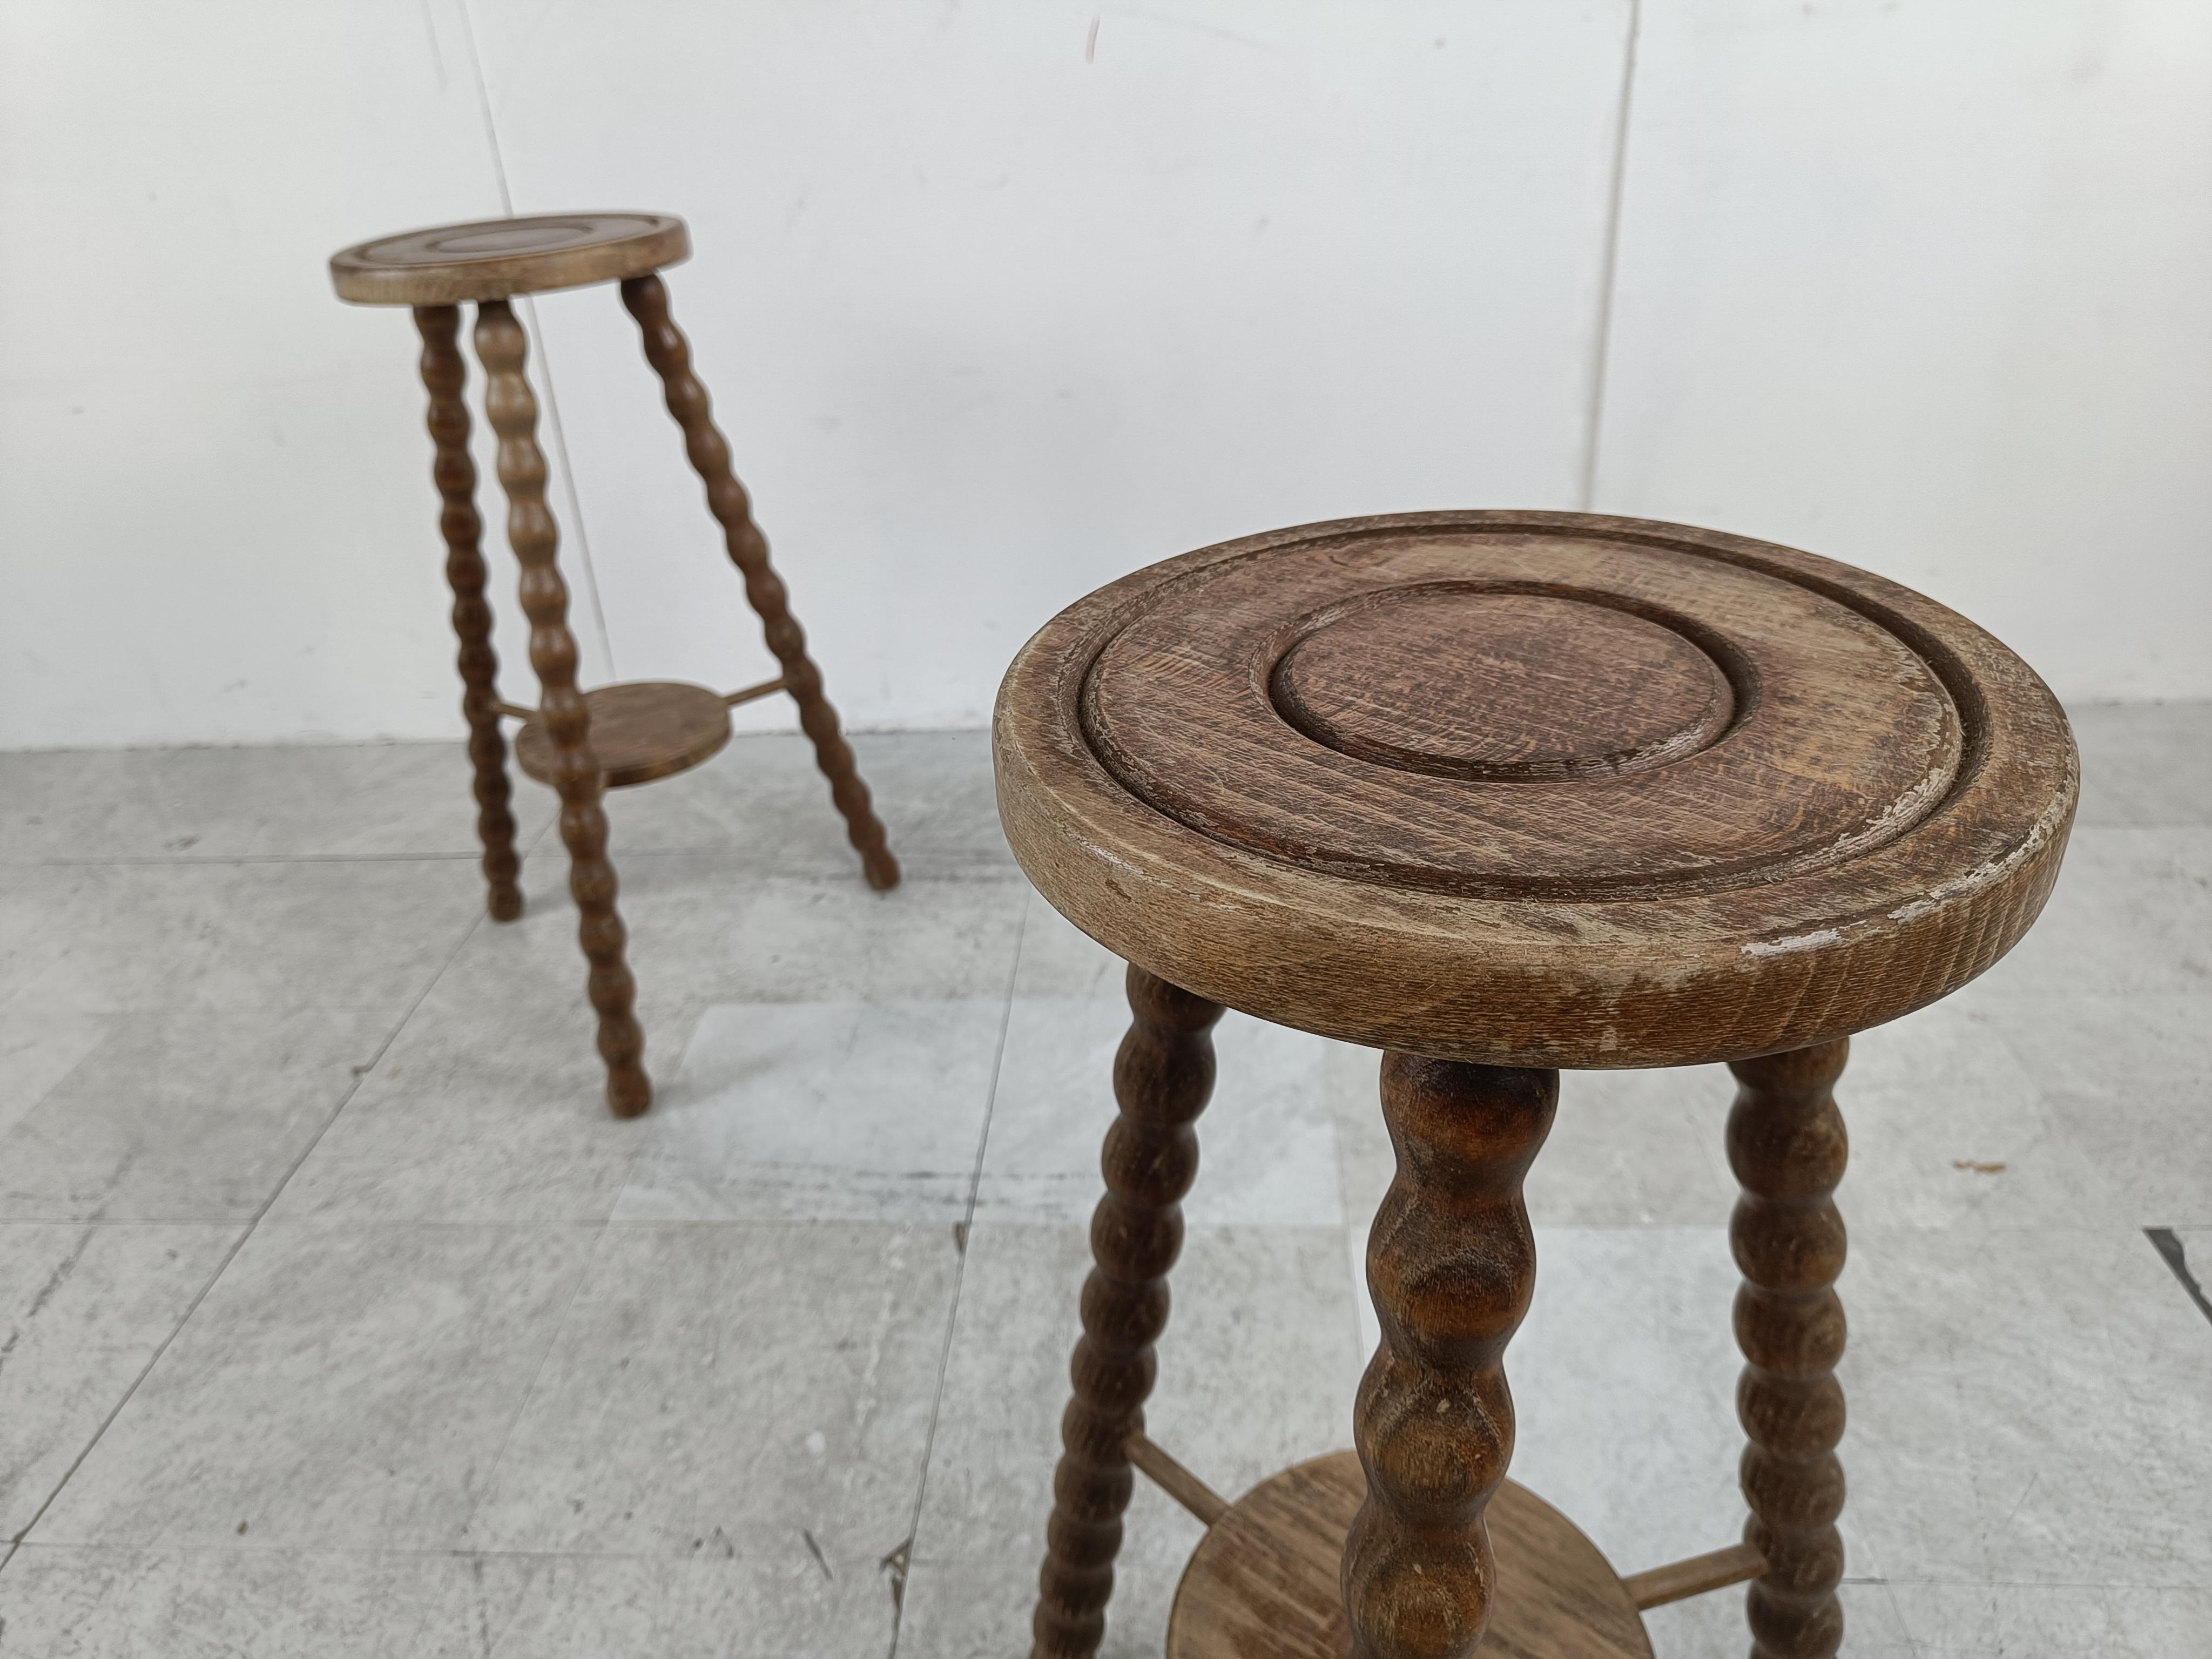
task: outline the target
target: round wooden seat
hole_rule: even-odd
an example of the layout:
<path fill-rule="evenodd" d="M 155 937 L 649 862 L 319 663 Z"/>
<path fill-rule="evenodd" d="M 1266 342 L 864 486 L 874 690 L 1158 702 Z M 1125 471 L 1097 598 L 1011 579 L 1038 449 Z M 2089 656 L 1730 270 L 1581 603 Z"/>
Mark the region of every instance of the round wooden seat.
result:
<path fill-rule="evenodd" d="M 498 219 L 441 226 L 380 237 L 350 246 L 331 257 L 330 266 L 336 291 L 343 300 L 361 304 L 434 306 L 489 300 L 646 276 L 690 256 L 685 222 L 671 214 L 595 211 Z"/>
<path fill-rule="evenodd" d="M 1931 1003 L 1989 967 L 2027 931 L 2055 880 L 2079 787 L 2072 742 L 2057 701 L 2024 662 L 1960 616 L 1891 581 L 1808 553 L 1686 526 L 1582 514 L 1459 511 L 1345 520 L 1255 536 L 1152 565 L 1071 605 L 1025 646 L 1003 684 L 994 732 L 1000 800 L 1007 834 L 1027 874 L 1054 907 L 1125 959 L 1194 994 L 1285 1024 L 1370 1046 L 1492 1065 L 1589 1069 L 1728 1060 L 1826 1042 Z"/>

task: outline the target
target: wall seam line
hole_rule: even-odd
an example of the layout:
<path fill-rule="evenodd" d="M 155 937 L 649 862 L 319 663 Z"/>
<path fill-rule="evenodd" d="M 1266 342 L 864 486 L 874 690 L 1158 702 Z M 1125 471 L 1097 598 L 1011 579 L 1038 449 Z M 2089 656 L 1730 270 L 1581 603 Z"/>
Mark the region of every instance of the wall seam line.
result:
<path fill-rule="evenodd" d="M 1641 22 L 1641 0 L 1630 0 L 1603 241 L 1577 498 L 1579 511 L 1594 511 L 1610 355 L 1622 210 Z"/>

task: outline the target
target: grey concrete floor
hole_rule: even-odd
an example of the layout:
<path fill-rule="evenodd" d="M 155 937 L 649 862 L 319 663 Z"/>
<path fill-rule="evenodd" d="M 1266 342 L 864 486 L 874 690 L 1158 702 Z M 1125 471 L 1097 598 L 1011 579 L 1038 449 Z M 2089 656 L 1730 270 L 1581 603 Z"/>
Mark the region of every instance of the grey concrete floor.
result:
<path fill-rule="evenodd" d="M 865 889 L 800 745 L 746 738 L 702 771 L 613 799 L 613 846 L 660 1103 L 636 1123 L 605 1115 L 549 795 L 519 782 L 529 914 L 508 927 L 483 921 L 464 760 L 453 746 L 12 754 L 0 772 L 0 1656 L 1020 1656 L 1121 1012 L 1115 965 L 1031 895 L 999 840 L 980 733 L 864 738 L 859 746 L 909 875 L 891 896 Z M 2078 710 L 2087 781 L 2081 817 L 2051 907 L 2015 955 L 1948 1002 L 1861 1038 L 1840 1093 L 1856 1152 L 1841 1200 L 1850 1224 L 1848 1652 L 1875 1656 L 2212 1653 L 2212 1326 L 2144 1231 L 2162 1227 L 2212 1287 L 2212 710 L 2148 705 Z M 1522 1421 L 1515 1475 L 1571 1513 L 1626 1571 L 1730 1541 L 1737 1528 L 1723 1073 L 1575 1074 L 1529 1189 L 1541 1261 L 1535 1307 L 1509 1357 Z M 1352 1386 L 1373 1334 L 1355 1262 L 1389 1170 L 1370 1054 L 1229 1018 L 1152 1431 L 1223 1491 L 1346 1442 Z M 1153 1655 L 1194 1523 L 1140 1482 L 1109 1652 Z M 1667 1659 L 1742 1653 L 1739 1591 L 1653 1613 Z"/>

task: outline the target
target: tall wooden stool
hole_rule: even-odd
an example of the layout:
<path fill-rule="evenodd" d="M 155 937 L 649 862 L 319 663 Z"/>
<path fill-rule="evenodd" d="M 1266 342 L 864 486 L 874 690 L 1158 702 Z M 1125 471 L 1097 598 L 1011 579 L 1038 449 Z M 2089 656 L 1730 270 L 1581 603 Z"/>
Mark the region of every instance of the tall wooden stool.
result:
<path fill-rule="evenodd" d="M 1755 1656 L 1826 1659 L 1841 1643 L 1840 1471 L 1843 1224 L 1832 1201 L 1847 1144 L 1832 1093 L 1852 1033 L 1927 1006 L 1984 971 L 2025 933 L 2056 879 L 2077 798 L 2077 759 L 2062 710 L 2030 669 L 1971 623 L 1895 583 L 1803 552 L 1678 526 L 1575 514 L 1492 512 L 1380 517 L 1291 529 L 1194 552 L 1133 574 L 1064 611 L 1024 648 L 1003 684 L 994 732 L 1000 813 L 1023 868 L 1055 908 L 1127 961 L 1133 1022 L 1114 1065 L 1120 1115 L 1109 1131 L 1033 1633 L 1042 1659 L 1093 1655 L 1100 1643 L 1133 1467 L 1208 1523 L 1176 1595 L 1166 1650 L 1176 1659 L 1440 1659 L 1475 1652 L 1555 1659 L 1650 1659 L 1640 1609 L 1745 1580 Z M 1739 1079 L 1727 1148 L 1742 1190 L 1729 1229 L 1738 1266 L 1744 1543 L 1624 1579 L 1565 1517 L 1504 1478 L 1514 1438 L 1503 1352 L 1530 1302 L 1535 1263 L 1521 1186 L 1552 1121 L 1561 1068 L 1649 1067 L 1722 1061 Z M 1354 1449 L 1290 1468 L 1231 1504 L 1146 1437 L 1144 1417 L 1213 1066 L 1208 1031 L 1224 1007 L 1383 1051 L 1380 1095 L 1398 1166 L 1371 1232 L 1367 1273 L 1382 1334 L 1354 1405 Z"/>
<path fill-rule="evenodd" d="M 606 857 L 602 792 L 672 775 L 712 757 L 730 738 L 729 708 L 783 691 L 792 697 L 872 887 L 895 887 L 900 872 L 770 558 L 681 332 L 673 323 L 659 270 L 690 256 L 684 221 L 667 215 L 599 212 L 474 222 L 383 237 L 343 250 L 329 262 L 337 295 L 356 304 L 410 306 L 419 334 L 450 586 L 490 916 L 505 922 L 523 911 L 501 719 L 520 720 L 514 747 L 524 771 L 557 790 L 600 1052 L 608 1068 L 607 1100 L 617 1115 L 636 1115 L 651 1103 L 613 870 Z M 776 678 L 726 694 L 675 682 L 634 682 L 578 691 L 576 643 L 567 623 L 568 591 L 557 567 L 557 526 L 544 497 L 548 464 L 535 439 L 537 403 L 524 374 L 528 337 L 508 302 L 512 295 L 617 281 L 717 522 L 781 672 Z M 476 301 L 475 349 L 487 372 L 486 413 L 498 438 L 497 473 L 509 505 L 507 535 L 521 568 L 520 598 L 531 623 L 530 656 L 542 690 L 538 709 L 498 699 L 465 387 L 466 368 L 458 345 L 460 301 Z"/>

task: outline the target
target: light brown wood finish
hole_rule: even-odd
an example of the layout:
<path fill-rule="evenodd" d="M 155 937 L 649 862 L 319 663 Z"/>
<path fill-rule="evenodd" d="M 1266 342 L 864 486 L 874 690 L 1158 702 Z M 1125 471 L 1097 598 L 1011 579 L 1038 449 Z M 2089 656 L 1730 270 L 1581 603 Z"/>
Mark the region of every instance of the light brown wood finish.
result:
<path fill-rule="evenodd" d="M 626 787 L 680 773 L 712 757 L 727 744 L 732 730 L 726 698 L 705 688 L 682 683 L 636 681 L 599 688 L 585 695 L 592 749 L 607 788 Z M 554 783 L 558 769 L 557 752 L 542 720 L 533 714 L 516 734 L 515 756 L 526 773 L 543 782 Z"/>
<path fill-rule="evenodd" d="M 1194 1474 L 1141 1432 L 1133 1432 L 1125 1438 L 1124 1447 L 1131 1464 L 1205 1525 L 1212 1526 L 1232 1507 Z"/>
<path fill-rule="evenodd" d="M 639 325 L 646 357 L 663 381 L 667 408 L 683 432 L 688 457 L 705 487 L 709 509 L 723 530 L 727 555 L 742 574 L 749 601 L 762 620 L 766 642 L 781 666 L 783 684 L 797 705 L 802 728 L 808 735 L 871 885 L 882 890 L 896 885 L 900 873 L 849 747 L 842 736 L 836 712 L 823 692 L 821 673 L 806 652 L 805 634 L 790 612 L 786 586 L 771 567 L 768 544 L 751 516 L 750 497 L 732 473 L 727 441 L 711 419 L 710 397 L 691 368 L 689 343 L 671 318 L 665 284 L 655 275 L 633 277 L 621 284 L 623 302 Z"/>
<path fill-rule="evenodd" d="M 1745 1279 L 1734 1308 L 1736 1337 L 1747 1361 L 1736 1393 L 1739 1416 L 1749 1440 L 1740 1466 L 1742 1489 L 1753 1515 L 1745 1534 L 1766 1565 L 1747 1595 L 1754 1659 L 1832 1659 L 1841 1644 L 1844 1619 L 1835 1593 L 1844 1570 L 1844 1547 L 1835 1524 L 1844 1498 L 1844 1479 L 1835 1451 L 1846 1424 L 1844 1395 L 1833 1372 L 1845 1345 L 1846 1321 L 1833 1285 L 1845 1262 L 1846 1231 L 1831 1196 L 1845 1170 L 1849 1141 L 1832 1089 L 1846 1064 L 1848 1042 L 1838 1042 L 1733 1065 L 1740 1085 L 1726 1131 L 1729 1162 L 1743 1190 L 1729 1225 L 1734 1255 Z"/>
<path fill-rule="evenodd" d="M 1091 1223 L 1094 1266 L 1080 1297 L 1083 1332 L 1071 1360 L 1072 1397 L 1061 1420 L 1062 1443 L 1033 1626 L 1033 1659 L 1091 1659 L 1103 1638 L 1125 1511 L 1133 1487 L 1128 1437 L 1144 1431 L 1143 1411 L 1157 1371 L 1154 1345 L 1166 1324 L 1170 1306 L 1167 1275 L 1180 1251 L 1183 1233 L 1180 1201 L 1195 1176 L 1199 1146 L 1192 1125 L 1207 1103 L 1215 1073 L 1210 1031 L 1223 1009 L 1133 967 L 1126 982 L 1133 1021 L 1115 1056 L 1113 1088 L 1121 1110 L 1105 1139 L 1102 1159 L 1107 1189 Z"/>
<path fill-rule="evenodd" d="M 497 474 L 509 501 L 507 535 L 521 567 L 520 598 L 532 624 L 529 654 L 541 685 L 539 718 L 556 752 L 551 781 L 562 799 L 561 830 L 571 859 L 570 890 L 579 909 L 580 943 L 589 963 L 588 994 L 599 1018 L 598 1047 L 607 1068 L 607 1100 L 617 1115 L 636 1115 L 650 1105 L 652 1087 L 641 1065 L 643 1034 L 632 1012 L 635 985 L 623 957 L 627 935 L 616 905 L 617 879 L 605 853 L 607 834 L 599 768 L 591 748 L 589 708 L 575 684 L 578 649 L 567 623 L 567 589 L 557 568 L 557 527 L 544 499 L 547 465 L 535 439 L 537 406 L 524 373 L 528 338 L 506 301 L 495 299 L 480 306 L 474 342 L 488 375 L 487 416 L 498 437 Z"/>
<path fill-rule="evenodd" d="M 496 687 L 497 659 L 491 641 L 492 614 L 485 598 L 487 571 L 481 550 L 482 520 L 475 504 L 477 471 L 469 448 L 471 420 L 465 396 L 466 362 L 458 345 L 459 315 L 455 306 L 418 307 L 412 313 L 422 343 L 420 371 L 429 396 L 427 425 L 434 444 L 434 479 L 441 498 L 441 532 L 447 550 L 446 573 L 453 597 L 451 619 L 459 642 L 458 668 L 464 684 L 462 708 L 470 730 L 469 745 L 489 915 L 497 921 L 514 921 L 523 911 L 503 737 Z"/>
<path fill-rule="evenodd" d="M 675 216 L 631 212 L 585 212 L 506 218 L 435 227 L 380 237 L 343 250 L 329 261 L 334 286 L 341 299 L 359 304 L 436 306 L 565 289 L 635 276 L 683 261 L 690 252 L 684 222 Z"/>
<path fill-rule="evenodd" d="M 1382 1061 L 1382 1103 L 1398 1167 L 1369 1234 L 1367 1274 L 1382 1340 L 1360 1384 L 1354 1414 L 1354 1443 L 1366 1475 L 1367 1498 L 1344 1544 L 1342 1589 L 1357 1659 L 1462 1659 L 1481 1638 L 1492 1600 L 1492 1554 L 1482 1519 L 1486 1503 L 1504 1478 L 1512 1449 L 1513 1408 L 1503 1365 L 1504 1347 L 1526 1312 L 1534 1284 L 1534 1252 L 1521 1183 L 1548 1132 L 1559 1096 L 1556 1072 L 1480 1066 L 1391 1052 Z"/>
<path fill-rule="evenodd" d="M 1629 1576 L 1620 1581 L 1638 1612 L 1711 1592 L 1760 1577 L 1765 1570 L 1765 1559 L 1753 1545 L 1739 1544 Z"/>
<path fill-rule="evenodd" d="M 1370 1281 L 1385 1338 L 1355 1408 L 1364 1502 L 1344 1538 L 1340 1606 L 1298 1566 L 1330 1547 L 1301 1471 L 1270 1481 L 1212 1528 L 1176 1607 L 1177 1656 L 1357 1653 L 1360 1659 L 1443 1659 L 1501 1650 L 1510 1611 L 1483 1526 L 1512 1449 L 1502 1353 L 1529 1297 L 1534 1262 L 1519 1183 L 1549 1121 L 1559 1067 L 1733 1062 L 1741 1084 L 1729 1146 L 1745 1194 L 1730 1231 L 1747 1284 L 1737 1303 L 1748 1545 L 1609 1583 L 1625 1651 L 1641 1651 L 1635 1607 L 1745 1579 L 1760 1659 L 1830 1659 L 1838 1640 L 1842 1314 L 1832 1291 L 1844 1243 L 1831 1198 L 1846 1150 L 1830 1091 L 1850 1033 L 1936 1000 L 1990 966 L 2026 932 L 2054 883 L 2079 793 L 2071 734 L 2047 688 L 1998 641 L 1920 594 L 1815 556 L 1705 530 L 1590 514 L 1426 513 L 1297 527 L 1203 550 L 1137 573 L 1070 606 L 1025 646 L 1002 684 L 993 738 L 1002 821 L 1024 872 L 1060 912 L 1156 981 L 1299 1029 L 1385 1049 L 1383 1097 L 1400 1169 L 1370 1240 Z M 1552 1659 L 1610 1651 L 1570 1624 L 1527 1649 Z M 1048 1569 L 1048 1604 L 1077 1607 Z"/>
<path fill-rule="evenodd" d="M 612 1108 L 624 1116 L 645 1110 L 650 1101 L 611 866 L 599 793 L 673 775 L 718 753 L 732 732 L 728 709 L 784 690 L 793 696 L 871 885 L 885 890 L 898 881 L 898 867 L 759 533 L 680 334 L 671 321 L 659 268 L 689 257 L 688 231 L 680 218 L 659 214 L 586 212 L 469 222 L 376 238 L 335 254 L 329 267 L 338 295 L 354 303 L 412 306 L 420 331 L 447 543 L 490 914 L 504 921 L 522 912 L 501 718 L 521 720 L 514 747 L 524 770 L 561 793 L 566 838 Z M 553 520 L 544 502 L 544 460 L 535 442 L 535 404 L 521 368 L 528 345 L 507 296 L 621 280 L 718 521 L 782 670 L 775 678 L 724 694 L 670 682 L 632 682 L 579 695 Z M 477 343 L 512 363 L 494 374 L 489 395 L 526 602 L 532 619 L 532 656 L 547 692 L 536 709 L 498 698 L 477 510 L 456 301 L 481 302 Z M 587 757 L 595 775 L 588 789 L 578 775 Z"/>
<path fill-rule="evenodd" d="M 1222 544 L 1143 570 L 1072 605 L 1024 647 L 1002 686 L 994 737 L 1003 822 L 1024 869 L 1057 908 L 1128 961 L 1260 1017 L 1351 1042 L 1490 1064 L 1593 1067 L 1699 1063 L 1826 1042 L 1931 1002 L 1986 969 L 2027 929 L 2054 881 L 2078 792 L 2072 744 L 2057 703 L 2025 664 L 1967 621 L 1894 583 L 1811 555 L 1712 532 L 1595 515 L 1498 512 L 1409 514 L 1300 527 Z"/>
<path fill-rule="evenodd" d="M 1238 1500 L 1199 1545 L 1178 1587 L 1169 1626 L 1166 1659 L 1340 1659 L 1352 1650 L 1339 1581 L 1346 1534 L 1367 1492 L 1358 1457 L 1346 1450 L 1294 1467 L 1271 1478 Z M 1635 1607 L 1601 1553 L 1562 1513 L 1510 1480 L 1498 1487 L 1487 1509 L 1497 1584 L 1494 1613 L 1479 1650 L 1485 1659 L 1650 1659 L 1651 1650 Z"/>
<path fill-rule="evenodd" d="M 737 707 L 788 690 L 787 681 L 781 676 L 769 681 L 760 682 L 724 695 L 721 700 L 727 707 Z"/>
<path fill-rule="evenodd" d="M 1711 745 L 1738 713 L 1735 690 L 1722 666 L 1688 635 L 1632 611 L 1559 595 L 1436 586 L 1406 588 L 1352 605 L 1304 628 L 1274 666 L 1269 696 L 1275 714 L 1328 750 L 1396 769 L 1473 781 L 1540 782 L 1623 775 L 1686 757 Z M 1446 800 L 1461 792 L 1430 791 Z"/>

